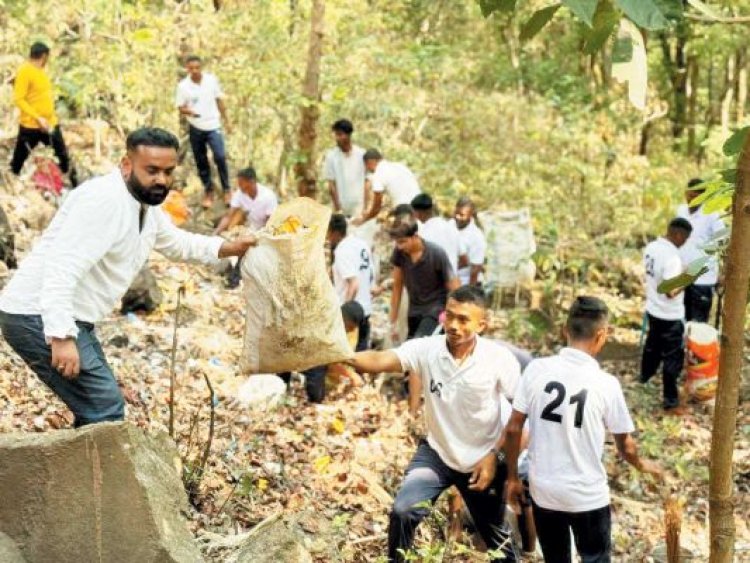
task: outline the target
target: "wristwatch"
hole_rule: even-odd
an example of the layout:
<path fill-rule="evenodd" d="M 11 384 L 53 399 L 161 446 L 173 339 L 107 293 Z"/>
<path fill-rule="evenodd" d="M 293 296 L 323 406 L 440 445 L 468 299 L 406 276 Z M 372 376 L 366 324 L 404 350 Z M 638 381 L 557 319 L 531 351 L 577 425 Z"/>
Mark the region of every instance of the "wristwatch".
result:
<path fill-rule="evenodd" d="M 495 447 L 494 446 L 491 450 L 491 451 L 495 456 L 497 460 L 497 464 L 499 465 L 505 462 L 505 452 L 501 449 L 499 449 Z"/>

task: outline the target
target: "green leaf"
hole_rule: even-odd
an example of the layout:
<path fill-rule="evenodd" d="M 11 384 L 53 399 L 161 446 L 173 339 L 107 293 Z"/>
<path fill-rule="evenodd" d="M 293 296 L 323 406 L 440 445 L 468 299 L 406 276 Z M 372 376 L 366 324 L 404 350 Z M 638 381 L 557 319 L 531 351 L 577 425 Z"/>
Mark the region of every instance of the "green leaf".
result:
<path fill-rule="evenodd" d="M 745 142 L 750 126 L 747 126 L 735 131 L 723 145 L 723 151 L 726 156 L 733 156 L 738 155 L 741 151 Z"/>
<path fill-rule="evenodd" d="M 732 184 L 736 184 L 737 178 L 737 169 L 725 169 L 720 172 L 721 178 L 728 183 Z"/>
<path fill-rule="evenodd" d="M 534 13 L 530 19 L 521 26 L 520 35 L 520 40 L 523 42 L 527 41 L 534 37 L 543 27 L 549 23 L 561 6 L 562 5 L 558 3 L 539 10 Z"/>
<path fill-rule="evenodd" d="M 706 265 L 711 258 L 706 255 L 690 263 L 687 268 L 686 271 L 675 277 L 662 281 L 657 288 L 658 293 L 664 294 L 672 292 L 679 289 L 682 289 L 693 283 L 709 269 Z"/>
<path fill-rule="evenodd" d="M 568 8 L 580 19 L 590 27 L 593 27 L 593 19 L 597 8 L 598 0 L 562 0 L 562 4 Z"/>
<path fill-rule="evenodd" d="M 583 52 L 590 55 L 596 53 L 601 49 L 613 32 L 618 23 L 620 18 L 619 14 L 608 0 L 601 0 L 598 5 L 593 20 L 593 28 L 585 32 L 585 42 Z"/>
<path fill-rule="evenodd" d="M 483 17 L 488 17 L 496 11 L 509 13 L 515 10 L 516 6 L 516 0 L 478 0 Z"/>
<path fill-rule="evenodd" d="M 704 15 L 717 21 L 721 21 L 723 19 L 720 13 L 714 10 L 714 8 L 706 4 L 700 0 L 688 0 L 688 4 Z"/>
<path fill-rule="evenodd" d="M 625 14 L 630 19 L 638 26 L 650 30 L 659 30 L 669 27 L 669 22 L 665 13 L 670 6 L 665 2 L 659 2 L 656 0 L 615 0 L 615 2 Z"/>
<path fill-rule="evenodd" d="M 703 206 L 704 213 L 709 214 L 718 212 L 720 213 L 725 211 L 731 207 L 733 199 L 733 194 L 729 191 L 725 191 L 709 199 Z"/>

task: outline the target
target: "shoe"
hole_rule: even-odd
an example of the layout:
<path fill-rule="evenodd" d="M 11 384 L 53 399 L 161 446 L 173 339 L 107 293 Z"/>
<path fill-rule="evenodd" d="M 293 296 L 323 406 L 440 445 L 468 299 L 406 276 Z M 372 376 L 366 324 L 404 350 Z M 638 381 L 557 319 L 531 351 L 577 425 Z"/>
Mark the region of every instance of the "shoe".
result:
<path fill-rule="evenodd" d="M 203 198 L 201 205 L 204 209 L 208 209 L 212 207 L 214 201 L 214 197 L 212 193 L 206 193 Z"/>
<path fill-rule="evenodd" d="M 664 408 L 664 415 L 669 416 L 684 416 L 690 413 L 689 409 L 683 406 L 677 406 L 673 407 Z"/>

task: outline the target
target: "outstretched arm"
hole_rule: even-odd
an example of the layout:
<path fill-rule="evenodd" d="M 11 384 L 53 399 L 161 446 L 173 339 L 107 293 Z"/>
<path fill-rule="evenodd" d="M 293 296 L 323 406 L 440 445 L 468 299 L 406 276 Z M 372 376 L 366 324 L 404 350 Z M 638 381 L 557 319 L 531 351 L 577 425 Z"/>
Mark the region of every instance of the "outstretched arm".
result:
<path fill-rule="evenodd" d="M 403 370 L 400 360 L 393 350 L 387 350 L 383 351 L 366 351 L 355 354 L 354 358 L 348 362 L 351 365 L 358 371 L 362 373 L 402 372 Z"/>

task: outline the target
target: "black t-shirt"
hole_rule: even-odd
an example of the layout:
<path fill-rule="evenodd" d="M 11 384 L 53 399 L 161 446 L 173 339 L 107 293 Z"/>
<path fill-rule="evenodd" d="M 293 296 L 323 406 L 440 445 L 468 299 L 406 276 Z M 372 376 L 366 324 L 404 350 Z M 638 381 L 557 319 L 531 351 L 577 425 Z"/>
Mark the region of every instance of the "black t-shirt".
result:
<path fill-rule="evenodd" d="M 403 274 L 403 280 L 409 296 L 408 316 L 425 316 L 429 315 L 437 317 L 444 308 L 447 300 L 447 282 L 455 276 L 452 267 L 445 251 L 435 244 L 422 240 L 425 248 L 418 262 L 414 263 L 407 254 L 395 248 L 391 260 L 392 265 L 400 268 Z"/>

